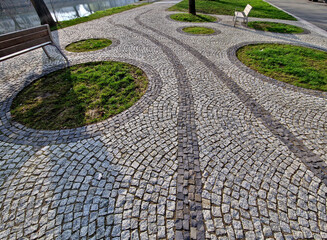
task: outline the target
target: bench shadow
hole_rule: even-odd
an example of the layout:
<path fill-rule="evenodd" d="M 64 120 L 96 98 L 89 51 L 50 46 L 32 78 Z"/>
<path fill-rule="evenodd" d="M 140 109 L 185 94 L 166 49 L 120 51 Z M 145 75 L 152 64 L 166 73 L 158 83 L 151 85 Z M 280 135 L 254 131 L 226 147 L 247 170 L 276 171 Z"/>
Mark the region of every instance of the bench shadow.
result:
<path fill-rule="evenodd" d="M 11 162 L 11 171 L 0 169 L 0 208 L 2 212 L 2 230 L 6 232 L 8 236 L 13 233 L 17 233 L 29 238 L 33 236 L 51 238 L 56 234 L 60 240 L 63 233 L 62 227 L 67 220 L 71 218 L 75 222 L 83 217 L 80 229 L 74 226 L 73 233 L 79 233 L 81 228 L 89 225 L 98 218 L 114 217 L 116 201 L 112 195 L 113 187 L 117 178 L 122 179 L 126 171 L 126 167 L 113 163 L 114 157 L 109 151 L 110 147 L 99 140 L 83 142 L 75 144 L 79 150 L 72 156 L 60 154 L 63 150 L 61 145 L 32 149 L 27 149 L 27 155 L 17 163 Z M 98 226 L 95 230 L 97 237 L 101 232 L 101 237 L 110 237 L 111 227 L 113 226 L 105 224 L 103 228 Z M 31 209 L 35 210 L 43 208 L 33 218 L 28 213 Z M 102 157 L 99 159 L 94 155 L 98 153 Z M 89 153 L 88 157 L 84 156 L 85 151 Z"/>
<path fill-rule="evenodd" d="M 31 128 L 39 128 L 41 127 L 58 129 L 60 127 L 67 126 L 61 129 L 76 128 L 76 124 L 83 127 L 85 124 L 86 107 L 84 101 L 82 101 L 79 94 L 74 90 L 74 81 L 71 70 L 68 69 L 63 71 L 59 70 L 49 74 L 47 79 L 43 79 L 35 84 L 29 86 L 25 91 L 18 95 L 18 102 L 14 101 L 12 105 L 13 114 L 12 117 L 23 124 L 24 121 L 30 125 L 31 123 Z M 21 112 L 21 104 L 25 105 L 25 111 Z"/>
<path fill-rule="evenodd" d="M 60 61 L 59 65 L 64 65 L 69 66 L 69 61 L 67 57 L 61 48 L 60 43 L 60 39 L 58 30 L 55 30 L 50 32 L 53 41 L 56 46 L 52 45 L 49 45 L 45 46 L 46 50 L 45 52 L 44 50 L 45 56 L 43 53 L 42 56 L 47 58 L 49 60 L 54 62 L 59 60 Z M 49 51 L 50 53 L 49 58 L 47 55 L 46 51 Z M 48 62 L 46 60 L 42 62 L 44 63 Z M 59 56 L 60 58 L 57 57 Z M 55 57 L 54 55 L 55 53 Z"/>

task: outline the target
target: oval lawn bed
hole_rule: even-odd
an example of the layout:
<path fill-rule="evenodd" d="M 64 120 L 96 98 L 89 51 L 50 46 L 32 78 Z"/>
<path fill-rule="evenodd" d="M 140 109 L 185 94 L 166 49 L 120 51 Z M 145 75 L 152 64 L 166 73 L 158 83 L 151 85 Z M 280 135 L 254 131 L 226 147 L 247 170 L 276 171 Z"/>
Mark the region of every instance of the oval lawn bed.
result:
<path fill-rule="evenodd" d="M 119 62 L 91 62 L 77 65 L 54 72 L 43 77 L 35 81 L 20 92 L 14 99 L 11 108 L 12 119 L 28 127 L 41 130 L 55 130 L 79 127 L 104 120 L 123 111 L 131 106 L 142 97 L 146 91 L 148 81 L 144 72 L 140 69 L 130 64 Z"/>
<path fill-rule="evenodd" d="M 72 52 L 81 52 L 94 51 L 102 49 L 111 45 L 112 43 L 112 41 L 108 39 L 84 39 L 86 40 L 81 40 L 70 44 L 66 46 L 66 50 Z"/>
<path fill-rule="evenodd" d="M 184 32 L 197 35 L 197 34 L 204 35 L 209 35 L 215 33 L 215 30 L 214 30 L 210 28 L 194 26 L 192 27 L 186 27 L 182 29 Z"/>
<path fill-rule="evenodd" d="M 300 87 L 317 90 L 327 91 L 327 52 L 309 48 L 299 46 L 284 44 L 257 44 L 255 45 L 248 45 L 241 48 L 237 51 L 237 56 L 244 64 L 260 73 L 272 78 Z"/>

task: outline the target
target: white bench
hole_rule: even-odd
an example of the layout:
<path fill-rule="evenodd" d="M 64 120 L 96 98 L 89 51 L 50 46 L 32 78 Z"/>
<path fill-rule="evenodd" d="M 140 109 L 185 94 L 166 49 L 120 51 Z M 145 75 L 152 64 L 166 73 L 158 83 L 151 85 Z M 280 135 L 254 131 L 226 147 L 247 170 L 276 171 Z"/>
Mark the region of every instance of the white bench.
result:
<path fill-rule="evenodd" d="M 252 8 L 252 6 L 248 4 L 247 5 L 245 8 L 243 12 L 235 11 L 235 14 L 233 18 L 234 26 L 234 28 L 237 21 L 238 17 L 239 18 L 243 19 L 243 22 L 248 23 L 248 16 Z"/>
<path fill-rule="evenodd" d="M 57 49 L 62 55 L 69 64 L 69 62 L 67 58 L 60 49 L 54 42 L 48 24 L 36 27 L 22 30 L 2 35 L 0 35 L 0 62 L 5 60 L 16 56 L 33 50 L 41 47 L 50 59 L 50 55 L 44 47 L 48 45 L 51 45 L 57 48 Z"/>

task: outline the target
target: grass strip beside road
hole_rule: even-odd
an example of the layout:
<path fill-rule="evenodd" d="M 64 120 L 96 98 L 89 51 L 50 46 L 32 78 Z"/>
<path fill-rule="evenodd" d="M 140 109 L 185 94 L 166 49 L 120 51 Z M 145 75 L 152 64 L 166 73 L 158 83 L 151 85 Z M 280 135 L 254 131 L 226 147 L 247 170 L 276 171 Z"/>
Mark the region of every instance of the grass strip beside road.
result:
<path fill-rule="evenodd" d="M 55 30 L 64 28 L 82 23 L 108 16 L 126 11 L 132 9 L 146 5 L 150 4 L 148 3 L 143 3 L 141 4 L 134 5 L 134 4 L 118 7 L 116 7 L 101 11 L 98 11 L 92 14 L 87 16 L 69 20 L 64 21 L 60 21 L 56 26 L 52 27 L 51 28 L 52 31 Z"/>
<path fill-rule="evenodd" d="M 285 44 L 257 44 L 255 45 L 248 45 L 241 48 L 237 51 L 237 56 L 244 64 L 262 74 L 275 79 L 281 81 L 300 87 L 316 90 L 327 91 L 327 52 L 304 47 Z"/>
<path fill-rule="evenodd" d="M 283 33 L 292 34 L 296 34 L 303 33 L 304 30 L 302 28 L 295 26 L 287 24 L 272 22 L 257 21 L 253 21 L 248 23 L 248 27 L 258 30 L 263 31 L 272 32 Z"/>
<path fill-rule="evenodd" d="M 222 15 L 234 15 L 235 8 L 238 11 L 243 11 L 247 4 L 249 4 L 253 7 L 249 15 L 250 17 L 267 18 L 277 19 L 292 20 L 296 20 L 295 18 L 288 14 L 272 6 L 266 2 L 262 0 L 196 0 L 196 10 L 202 13 Z M 184 0 L 169 8 L 169 10 L 174 11 L 188 11 L 188 0 Z"/>

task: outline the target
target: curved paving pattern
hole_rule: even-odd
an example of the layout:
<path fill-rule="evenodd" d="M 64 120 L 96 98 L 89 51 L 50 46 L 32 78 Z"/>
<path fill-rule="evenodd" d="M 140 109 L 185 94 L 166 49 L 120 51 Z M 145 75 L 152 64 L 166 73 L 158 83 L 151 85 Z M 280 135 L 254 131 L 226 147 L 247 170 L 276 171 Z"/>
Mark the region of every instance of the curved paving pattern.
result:
<path fill-rule="evenodd" d="M 30 129 L 16 122 L 11 121 L 10 110 L 11 103 L 17 94 L 26 86 L 35 80 L 58 69 L 57 68 L 46 70 L 43 74 L 38 76 L 32 75 L 27 77 L 26 83 L 18 89 L 7 99 L 2 104 L 2 112 L 0 113 L 0 117 L 2 125 L 0 127 L 0 140 L 13 143 L 22 144 L 29 144 L 41 146 L 52 144 L 57 144 L 69 142 L 75 142 L 85 138 L 89 138 L 95 136 L 99 136 L 106 129 L 110 129 L 125 122 L 139 114 L 155 100 L 159 94 L 162 85 L 160 77 L 153 69 L 150 65 L 144 63 L 140 63 L 134 60 L 118 58 L 110 60 L 125 62 L 143 68 L 149 79 L 149 85 L 146 93 L 140 101 L 126 111 L 114 117 L 99 123 L 73 129 L 51 131 L 47 130 L 48 131 Z M 96 61 L 101 61 L 99 57 Z M 86 58 L 83 62 L 87 62 Z"/>
<path fill-rule="evenodd" d="M 129 62 L 145 70 L 150 80 L 149 91 L 135 106 L 112 119 L 83 128 L 64 131 L 35 131 L 12 122 L 8 113 L 11 100 L 18 91 L 38 77 L 62 67 L 64 62 L 53 49 L 49 49 L 54 57 L 50 60 L 37 50 L 2 63 L 0 87 L 0 239 L 222 239 L 327 239 L 326 187 L 327 141 L 327 101 L 325 95 L 290 87 L 254 73 L 235 60 L 234 53 L 237 47 L 252 41 L 299 43 L 327 50 L 327 40 L 313 33 L 304 35 L 284 35 L 259 32 L 242 27 L 233 28 L 231 16 L 219 16 L 221 22 L 192 25 L 206 26 L 219 30 L 220 34 L 205 36 L 190 36 L 176 31 L 190 24 L 168 20 L 165 10 L 170 4 L 153 4 L 147 6 L 61 30 L 52 34 L 61 46 L 85 38 L 116 38 L 118 45 L 95 52 L 76 54 L 65 52 L 73 64 L 89 61 L 114 60 Z"/>
<path fill-rule="evenodd" d="M 177 77 L 177 81 L 179 97 L 179 110 L 177 120 L 178 148 L 177 156 L 178 164 L 177 191 L 176 214 L 175 218 L 176 220 L 175 225 L 176 231 L 175 235 L 177 239 L 184 239 L 193 238 L 204 239 L 204 232 L 202 208 L 202 201 L 201 197 L 202 189 L 201 174 L 199 166 L 199 150 L 194 117 L 194 105 L 191 86 L 190 87 L 185 68 L 181 63 L 176 54 L 168 47 L 149 35 L 136 30 L 132 28 L 121 25 L 117 25 L 143 36 L 148 39 L 161 48 L 164 53 L 173 65 L 175 76 Z M 144 26 L 139 20 L 139 15 L 136 21 L 139 24 Z M 141 15 L 147 14 L 149 12 L 146 12 Z"/>

